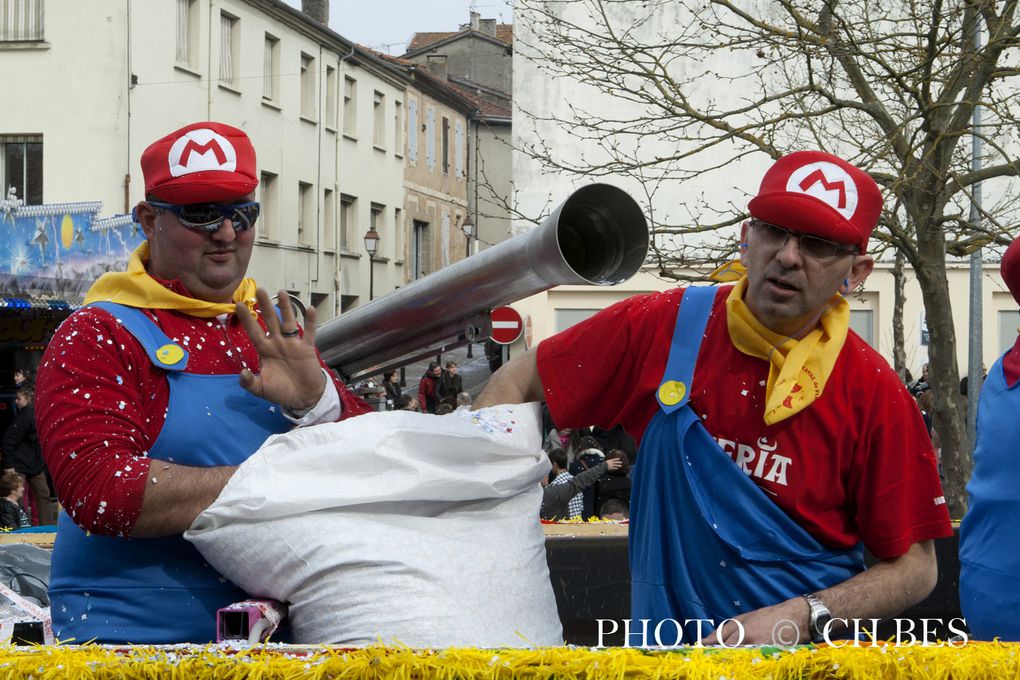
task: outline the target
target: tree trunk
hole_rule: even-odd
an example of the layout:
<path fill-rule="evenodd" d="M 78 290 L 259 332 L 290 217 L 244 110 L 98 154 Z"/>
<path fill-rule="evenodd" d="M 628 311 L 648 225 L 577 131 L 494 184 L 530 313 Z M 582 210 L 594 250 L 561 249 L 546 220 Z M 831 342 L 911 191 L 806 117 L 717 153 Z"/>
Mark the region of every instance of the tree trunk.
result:
<path fill-rule="evenodd" d="M 957 364 L 956 338 L 949 295 L 942 238 L 922 238 L 918 239 L 918 259 L 914 266 L 924 301 L 930 338 L 929 351 L 929 383 L 934 391 L 934 426 L 941 438 L 942 465 L 945 477 L 945 495 L 951 517 L 960 520 L 967 511 L 966 485 L 970 478 L 972 467 L 972 456 L 967 436 L 963 403 L 959 390 L 959 374 Z"/>
<path fill-rule="evenodd" d="M 894 280 L 894 301 L 892 318 L 893 330 L 893 352 L 894 368 L 901 379 L 907 382 L 905 377 L 906 371 L 905 338 L 903 318 L 903 312 L 905 304 L 905 275 L 904 270 L 905 258 L 901 250 L 897 250 L 894 265 L 892 272 Z"/>

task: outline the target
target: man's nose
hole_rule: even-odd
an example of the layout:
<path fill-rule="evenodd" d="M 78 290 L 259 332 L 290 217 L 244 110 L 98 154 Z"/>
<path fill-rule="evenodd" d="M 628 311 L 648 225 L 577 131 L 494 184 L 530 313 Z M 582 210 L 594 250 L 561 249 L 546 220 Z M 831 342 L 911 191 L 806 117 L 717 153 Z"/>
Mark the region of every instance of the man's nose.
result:
<path fill-rule="evenodd" d="M 227 216 L 220 224 L 217 230 L 212 233 L 212 238 L 217 241 L 232 242 L 236 237 L 236 232 L 231 219 Z"/>
<path fill-rule="evenodd" d="M 776 258 L 785 266 L 792 266 L 798 264 L 802 264 L 803 260 L 799 244 L 799 238 L 793 234 L 788 234 L 786 240 L 777 252 Z"/>

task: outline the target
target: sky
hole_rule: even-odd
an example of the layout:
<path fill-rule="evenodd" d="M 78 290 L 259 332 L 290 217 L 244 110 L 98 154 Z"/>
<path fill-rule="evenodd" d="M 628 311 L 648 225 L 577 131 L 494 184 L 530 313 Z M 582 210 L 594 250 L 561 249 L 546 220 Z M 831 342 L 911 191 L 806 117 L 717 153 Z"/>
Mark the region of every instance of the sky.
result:
<path fill-rule="evenodd" d="M 468 22 L 472 8 L 484 18 L 496 18 L 498 23 L 512 23 L 512 13 L 509 0 L 330 0 L 330 15 L 329 26 L 332 30 L 353 41 L 380 51 L 395 55 L 402 55 L 414 32 L 434 32 L 457 31 L 460 25 Z M 300 10 L 302 0 L 284 0 Z"/>

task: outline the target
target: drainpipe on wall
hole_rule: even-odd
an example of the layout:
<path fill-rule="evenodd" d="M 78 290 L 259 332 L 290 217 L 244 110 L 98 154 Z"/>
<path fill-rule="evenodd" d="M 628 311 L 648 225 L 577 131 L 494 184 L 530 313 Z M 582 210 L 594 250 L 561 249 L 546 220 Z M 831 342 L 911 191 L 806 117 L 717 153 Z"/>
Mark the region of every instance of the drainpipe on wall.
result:
<path fill-rule="evenodd" d="M 126 99 L 127 114 L 126 129 L 126 172 L 124 176 L 124 214 L 130 213 L 130 186 L 132 161 L 131 152 L 131 136 L 132 114 L 131 110 L 132 92 L 135 82 L 135 78 L 132 72 L 132 29 L 131 0 L 125 0 L 126 20 L 126 53 L 128 85 Z"/>
<path fill-rule="evenodd" d="M 212 61 L 213 63 L 213 38 L 214 26 L 213 22 L 214 0 L 209 0 L 208 27 L 208 35 L 207 56 L 208 60 L 207 73 L 207 109 L 206 120 L 213 120 L 212 107 L 213 109 L 213 94 L 214 82 Z"/>

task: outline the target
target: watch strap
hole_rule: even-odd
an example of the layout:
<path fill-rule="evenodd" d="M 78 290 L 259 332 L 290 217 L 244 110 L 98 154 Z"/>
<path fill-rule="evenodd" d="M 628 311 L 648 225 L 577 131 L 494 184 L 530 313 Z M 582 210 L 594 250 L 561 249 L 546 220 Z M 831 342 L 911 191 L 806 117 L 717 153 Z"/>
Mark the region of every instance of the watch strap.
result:
<path fill-rule="evenodd" d="M 802 596 L 809 605 L 809 629 L 813 640 L 820 640 L 824 638 L 824 633 L 827 626 L 832 619 L 831 612 L 821 599 L 816 594 L 810 593 Z"/>

